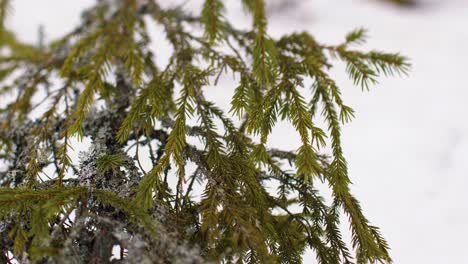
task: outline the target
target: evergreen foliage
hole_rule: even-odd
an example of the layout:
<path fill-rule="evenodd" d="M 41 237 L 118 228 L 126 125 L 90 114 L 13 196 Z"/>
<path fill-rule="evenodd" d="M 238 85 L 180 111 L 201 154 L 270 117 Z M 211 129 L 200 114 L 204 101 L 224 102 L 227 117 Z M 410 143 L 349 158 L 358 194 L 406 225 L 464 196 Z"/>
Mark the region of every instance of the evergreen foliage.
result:
<path fill-rule="evenodd" d="M 328 71 L 338 59 L 346 64 L 346 72 L 355 85 L 364 90 L 370 89 L 381 75 L 390 76 L 406 74 L 409 68 L 408 60 L 399 54 L 376 51 L 365 52 L 355 48 L 366 40 L 366 30 L 358 29 L 346 35 L 342 43 L 335 45 L 324 45 L 307 32 L 292 33 L 276 39 L 268 35 L 265 0 L 242 0 L 245 9 L 252 18 L 251 30 L 239 30 L 226 19 L 223 0 L 203 0 L 200 15 L 192 15 L 179 8 L 164 8 L 155 1 L 117 0 L 101 1 L 83 13 L 83 22 L 76 29 L 41 49 L 20 42 L 4 25 L 10 2 L 2 0 L 0 6 L 1 46 L 9 51 L 0 57 L 1 97 L 3 103 L 13 94 L 13 99 L 0 110 L 0 158 L 7 168 L 0 173 L 0 262 L 67 263 L 109 263 L 116 246 L 120 252 L 112 263 L 301 263 L 304 250 L 313 249 L 319 263 L 390 263 L 389 246 L 379 231 L 365 216 L 358 201 L 350 190 L 351 182 L 341 141 L 341 125 L 354 119 L 354 110 L 344 102 L 339 88 Z M 226 113 L 205 97 L 206 87 L 216 86 L 220 75 L 231 72 L 238 83 L 232 98 L 230 112 Z M 302 144 L 296 152 L 268 148 L 268 139 L 279 119 L 289 121 L 296 129 Z M 151 38 L 147 29 L 148 23 L 156 23 L 162 27 L 167 40 L 173 48 L 167 65 L 162 65 L 149 48 L 159 42 Z M 78 138 L 91 140 L 91 148 L 82 156 L 80 164 L 73 164 L 70 154 Z M 346 214 L 352 235 L 351 244 L 342 239 L 340 213 Z M 326 182 L 332 191 L 332 199 L 328 202 L 317 189 L 318 182 Z M 143 155 L 151 160 L 153 167 L 145 172 L 140 160 Z M 191 144 L 189 138 L 199 138 L 203 144 Z M 193 194 L 196 189 L 202 190 L 201 199 Z M 203 33 L 196 33 L 189 28 L 201 28 Z M 266 186 L 278 186 L 276 191 L 267 190 Z M 189 173 L 188 164 L 194 164 L 195 170 Z M 327 126 L 318 126 L 322 117 Z M 331 148 L 330 157 L 322 154 Z"/>

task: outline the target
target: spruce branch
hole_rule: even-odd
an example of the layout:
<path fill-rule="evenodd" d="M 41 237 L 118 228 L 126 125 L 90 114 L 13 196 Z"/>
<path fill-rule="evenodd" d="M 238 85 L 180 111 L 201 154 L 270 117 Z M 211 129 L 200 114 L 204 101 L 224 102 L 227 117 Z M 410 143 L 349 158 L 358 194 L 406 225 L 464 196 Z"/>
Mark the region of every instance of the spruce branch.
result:
<path fill-rule="evenodd" d="M 11 53 L 0 57 L 0 97 L 13 92 L 14 98 L 0 106 L 0 160 L 5 166 L 0 175 L 0 260 L 43 262 L 108 262 L 114 246 L 120 247 L 119 262 L 140 263 L 204 263 L 208 262 L 271 263 L 300 263 L 305 250 L 312 249 L 319 263 L 390 263 L 389 246 L 378 229 L 365 216 L 359 202 L 351 191 L 351 182 L 342 142 L 342 125 L 356 117 L 330 71 L 338 59 L 346 64 L 346 72 L 354 84 L 364 90 L 376 85 L 379 77 L 405 75 L 411 69 L 408 59 L 400 54 L 376 51 L 364 52 L 359 48 L 369 34 L 361 27 L 346 35 L 343 42 L 336 45 L 324 45 L 307 32 L 293 33 L 274 38 L 269 34 L 265 0 L 243 0 L 242 4 L 252 19 L 251 28 L 240 30 L 227 18 L 224 2 L 219 0 L 203 0 L 200 14 L 191 15 L 180 6 L 166 8 L 157 1 L 110 0 L 98 2 L 83 13 L 83 22 L 65 35 L 40 49 L 21 42 L 3 25 L 10 1 L 0 1 L 0 19 L 1 47 L 8 47 Z M 268 139 L 281 121 L 291 122 L 301 145 L 295 150 L 270 149 Z M 211 87 L 223 88 L 219 81 L 226 74 L 233 74 L 236 84 L 227 113 L 210 95 Z M 148 22 L 158 24 L 172 49 L 168 55 L 168 63 L 160 66 L 159 53 L 150 49 L 154 40 L 149 31 Z M 89 150 L 80 154 L 79 164 L 72 158 L 73 147 L 80 143 L 73 135 L 90 142 Z M 351 229 L 351 242 L 343 238 L 340 219 L 343 212 Z M 328 183 L 332 200 L 324 198 L 317 188 L 319 181 Z M 147 173 L 143 168 L 145 158 L 153 167 Z M 59 87 L 52 85 L 56 77 L 64 84 Z M 306 83 L 312 83 L 310 91 L 304 87 Z M 320 117 L 325 121 L 325 127 L 320 125 Z"/>

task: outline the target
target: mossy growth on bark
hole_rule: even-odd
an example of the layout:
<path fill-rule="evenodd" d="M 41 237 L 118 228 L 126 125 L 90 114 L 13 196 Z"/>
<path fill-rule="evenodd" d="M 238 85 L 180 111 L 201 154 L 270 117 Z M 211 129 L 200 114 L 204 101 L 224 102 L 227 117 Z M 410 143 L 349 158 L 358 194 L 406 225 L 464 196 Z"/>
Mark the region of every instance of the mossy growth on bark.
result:
<path fill-rule="evenodd" d="M 319 263 L 390 263 L 389 247 L 377 227 L 370 223 L 350 189 L 351 182 L 341 141 L 341 126 L 354 118 L 354 110 L 346 104 L 330 70 L 339 60 L 346 65 L 346 73 L 355 85 L 366 91 L 376 84 L 378 77 L 405 74 L 409 68 L 406 58 L 396 53 L 362 51 L 356 47 L 365 42 L 366 30 L 357 29 L 345 36 L 337 45 L 323 44 L 308 32 L 295 32 L 276 38 L 269 36 L 265 4 L 264 0 L 242 0 L 244 10 L 253 18 L 250 29 L 237 29 L 235 21 L 227 21 L 223 0 L 201 0 L 199 14 L 192 14 L 179 7 L 165 7 L 153 0 L 102 0 L 83 12 L 81 24 L 58 40 L 38 46 L 23 43 L 3 24 L 11 5 L 10 1 L 0 0 L 2 54 L 0 58 L 0 158 L 2 165 L 0 176 L 0 263 L 301 263 L 305 250 L 312 249 Z M 270 149 L 268 142 L 269 136 L 279 121 L 289 121 L 295 129 L 288 137 L 297 136 L 301 143 L 297 150 Z M 217 80 L 224 74 L 233 75 L 237 87 L 231 97 L 231 109 L 223 109 L 208 99 L 209 86 L 222 89 Z M 163 41 L 172 47 L 167 62 L 158 61 L 158 45 Z M 78 162 L 69 155 L 83 144 L 84 139 L 91 143 Z M 326 200 L 317 185 L 324 182 L 331 189 L 331 197 Z M 150 24 L 157 24 L 163 32 L 158 40 L 148 29 Z M 351 241 L 344 240 L 341 229 L 348 224 L 351 231 Z M 152 165 L 145 170 L 143 159 Z"/>

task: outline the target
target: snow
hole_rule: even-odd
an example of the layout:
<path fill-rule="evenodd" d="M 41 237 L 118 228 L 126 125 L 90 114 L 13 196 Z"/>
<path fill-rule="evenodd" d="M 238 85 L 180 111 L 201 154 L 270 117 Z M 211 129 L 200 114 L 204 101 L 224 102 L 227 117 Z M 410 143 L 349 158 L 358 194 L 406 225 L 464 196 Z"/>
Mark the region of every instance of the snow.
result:
<path fill-rule="evenodd" d="M 269 30 L 275 36 L 301 30 L 309 30 L 321 43 L 339 43 L 347 32 L 361 26 L 369 29 L 369 40 L 365 47 L 394 52 L 400 52 L 411 59 L 413 67 L 408 77 L 384 79 L 369 92 L 363 93 L 346 79 L 343 67 L 337 67 L 332 73 L 342 88 L 347 103 L 357 111 L 356 119 L 344 128 L 344 150 L 349 162 L 350 174 L 354 184 L 352 189 L 361 202 L 366 214 L 374 224 L 378 225 L 392 247 L 391 253 L 396 263 L 468 263 L 468 254 L 465 250 L 465 243 L 468 232 L 468 177 L 468 123 L 466 119 L 468 94 L 466 69 L 468 38 L 468 0 L 423 1 L 420 7 L 409 9 L 399 8 L 373 0 L 310 0 L 296 1 L 298 5 L 271 12 Z M 53 39 L 70 30 L 79 20 L 81 10 L 95 2 L 91 0 L 69 1 L 52 0 L 44 1 L 14 0 L 14 11 L 8 25 L 18 31 L 21 39 L 33 42 L 37 41 L 37 24 L 44 24 L 47 39 Z M 298 142 L 295 136 L 285 139 L 285 135 L 290 135 L 291 126 L 282 125 L 276 128 L 271 138 L 271 145 L 288 149 L 297 147 Z M 241 26 L 248 26 L 250 21 L 241 11 L 238 1 L 228 1 L 229 18 Z M 231 94 L 225 90 L 212 88 L 213 98 L 226 98 Z M 197 7 L 201 1 L 186 1 L 187 8 Z M 312 254 L 308 253 L 306 263 L 313 263 Z"/>

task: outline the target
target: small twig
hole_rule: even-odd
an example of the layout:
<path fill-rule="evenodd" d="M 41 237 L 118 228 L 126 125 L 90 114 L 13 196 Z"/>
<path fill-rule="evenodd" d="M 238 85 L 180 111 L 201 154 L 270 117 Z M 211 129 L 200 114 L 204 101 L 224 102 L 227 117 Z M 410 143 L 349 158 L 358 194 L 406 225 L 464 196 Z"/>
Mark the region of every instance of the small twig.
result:
<path fill-rule="evenodd" d="M 135 158 L 137 161 L 139 167 L 145 176 L 148 173 L 144 170 L 139 158 L 139 135 L 140 134 L 136 133 L 136 147 Z"/>

